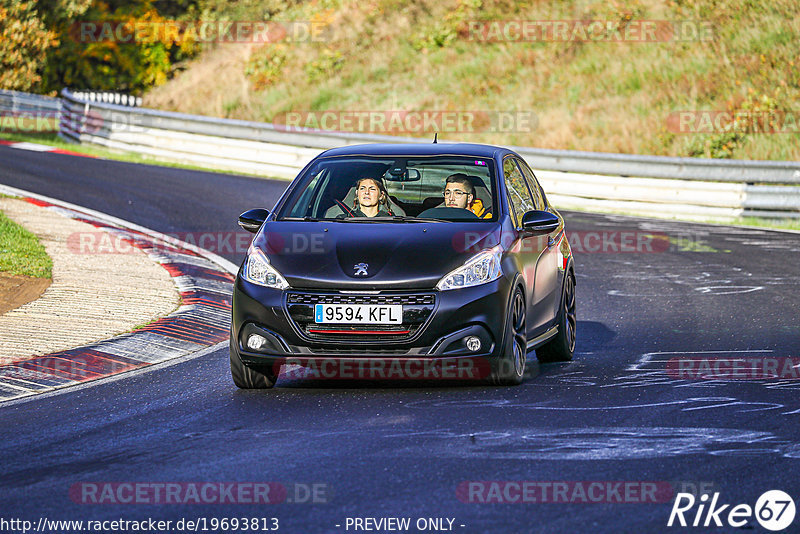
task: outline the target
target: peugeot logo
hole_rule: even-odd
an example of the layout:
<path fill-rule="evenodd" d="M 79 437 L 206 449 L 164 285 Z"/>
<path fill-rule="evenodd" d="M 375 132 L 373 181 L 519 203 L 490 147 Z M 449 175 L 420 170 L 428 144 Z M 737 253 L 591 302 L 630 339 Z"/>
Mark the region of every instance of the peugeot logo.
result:
<path fill-rule="evenodd" d="M 367 276 L 368 274 L 368 264 L 364 263 L 359 263 L 355 265 L 354 266 L 355 271 L 354 276 Z"/>

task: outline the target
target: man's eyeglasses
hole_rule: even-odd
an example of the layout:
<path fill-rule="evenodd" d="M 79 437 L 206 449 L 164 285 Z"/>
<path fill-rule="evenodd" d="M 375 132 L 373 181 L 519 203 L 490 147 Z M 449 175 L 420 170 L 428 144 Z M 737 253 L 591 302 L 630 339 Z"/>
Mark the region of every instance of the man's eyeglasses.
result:
<path fill-rule="evenodd" d="M 470 194 L 466 192 L 461 190 L 455 189 L 452 190 L 444 190 L 443 194 L 445 198 L 446 197 L 449 197 L 454 196 L 457 198 L 462 198 L 460 197 Z"/>

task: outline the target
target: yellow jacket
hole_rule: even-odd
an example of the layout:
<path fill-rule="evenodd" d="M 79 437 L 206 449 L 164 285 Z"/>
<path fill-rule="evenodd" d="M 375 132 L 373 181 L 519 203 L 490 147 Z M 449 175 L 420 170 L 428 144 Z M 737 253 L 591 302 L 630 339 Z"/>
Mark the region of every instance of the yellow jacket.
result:
<path fill-rule="evenodd" d="M 491 212 L 485 209 L 483 205 L 482 200 L 478 198 L 474 198 L 470 206 L 470 210 L 474 213 L 480 218 L 487 219 L 492 217 Z"/>

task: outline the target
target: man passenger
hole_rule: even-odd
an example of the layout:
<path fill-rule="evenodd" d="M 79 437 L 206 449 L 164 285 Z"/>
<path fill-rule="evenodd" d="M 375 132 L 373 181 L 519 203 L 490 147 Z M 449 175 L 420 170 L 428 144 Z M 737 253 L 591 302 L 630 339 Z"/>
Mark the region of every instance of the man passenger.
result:
<path fill-rule="evenodd" d="M 444 195 L 445 207 L 468 209 L 480 218 L 491 218 L 491 213 L 485 209 L 481 200 L 475 196 L 475 189 L 470 179 L 467 175 L 460 173 L 456 173 L 447 177 L 445 185 Z"/>

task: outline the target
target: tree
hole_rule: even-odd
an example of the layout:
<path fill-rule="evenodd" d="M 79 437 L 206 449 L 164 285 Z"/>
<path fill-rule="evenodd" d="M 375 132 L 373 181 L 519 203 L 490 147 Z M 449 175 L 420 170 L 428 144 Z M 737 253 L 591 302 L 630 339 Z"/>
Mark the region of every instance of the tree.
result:
<path fill-rule="evenodd" d="M 42 80 L 42 71 L 45 65 L 47 50 L 58 44 L 56 33 L 46 28 L 44 23 L 34 2 L 20 2 L 16 0 L 0 0 L 0 88 L 13 90 L 28 91 L 36 88 Z"/>
<path fill-rule="evenodd" d="M 60 45 L 56 48 L 51 48 L 48 54 L 44 84 L 48 90 L 59 90 L 63 87 L 83 89 L 118 91 L 135 93 L 164 82 L 170 73 L 175 59 L 192 53 L 194 43 L 185 41 L 180 34 L 167 29 L 177 27 L 174 21 L 165 19 L 154 6 L 154 0 L 140 0 L 121 2 L 95 0 L 79 19 L 59 20 L 56 30 L 60 38 Z"/>

